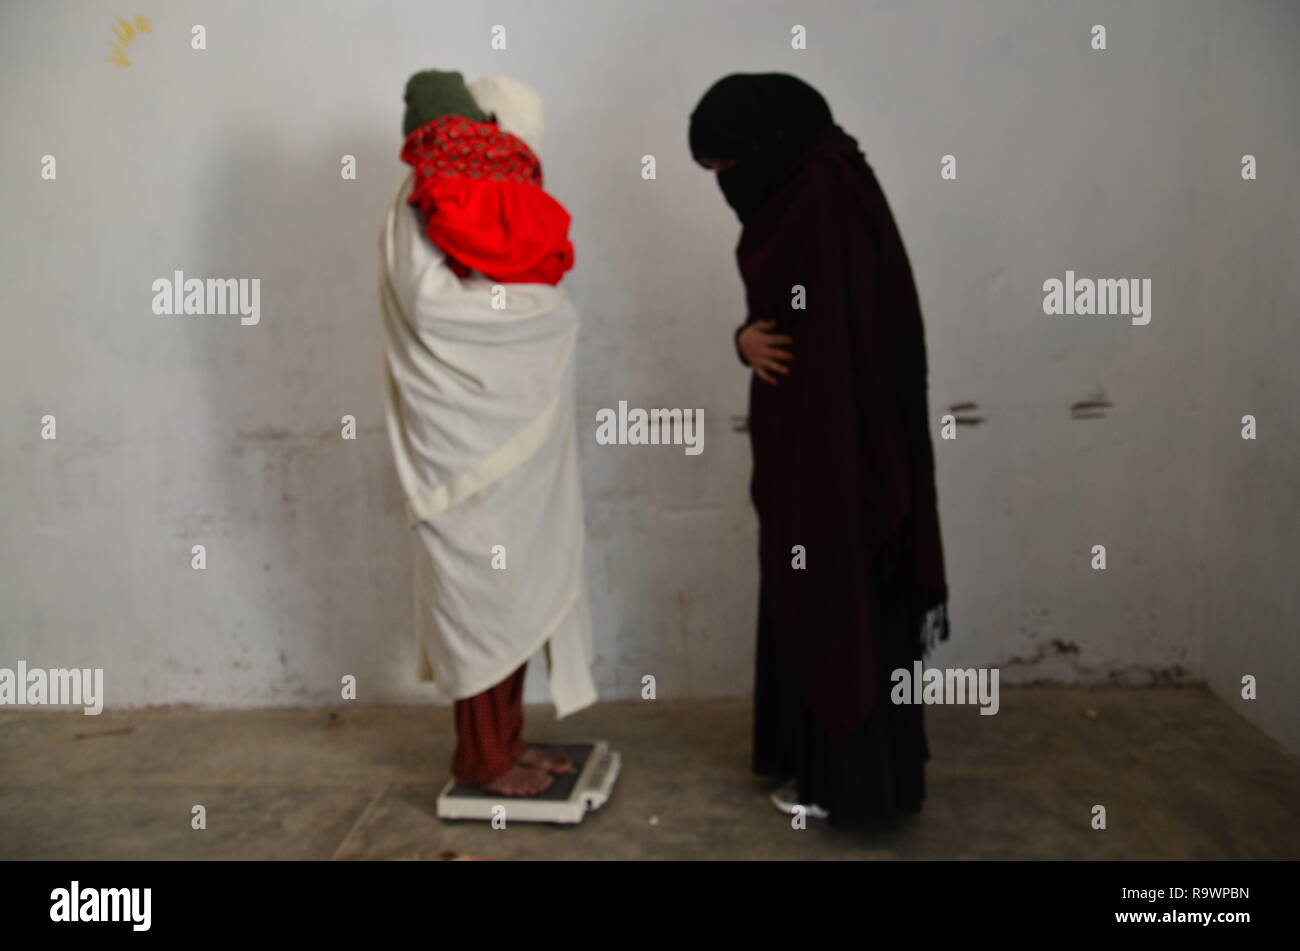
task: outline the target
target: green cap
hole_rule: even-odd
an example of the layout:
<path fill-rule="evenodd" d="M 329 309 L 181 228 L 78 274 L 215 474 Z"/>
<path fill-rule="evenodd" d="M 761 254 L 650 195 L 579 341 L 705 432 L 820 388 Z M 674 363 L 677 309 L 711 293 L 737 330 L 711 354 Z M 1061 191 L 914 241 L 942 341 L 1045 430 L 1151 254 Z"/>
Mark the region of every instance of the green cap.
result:
<path fill-rule="evenodd" d="M 403 135 L 408 136 L 412 131 L 429 122 L 444 115 L 458 115 L 477 122 L 487 121 L 488 117 L 476 104 L 466 85 L 460 72 L 452 71 L 426 70 L 414 74 L 406 84 L 405 97 L 406 109 L 403 124 Z"/>

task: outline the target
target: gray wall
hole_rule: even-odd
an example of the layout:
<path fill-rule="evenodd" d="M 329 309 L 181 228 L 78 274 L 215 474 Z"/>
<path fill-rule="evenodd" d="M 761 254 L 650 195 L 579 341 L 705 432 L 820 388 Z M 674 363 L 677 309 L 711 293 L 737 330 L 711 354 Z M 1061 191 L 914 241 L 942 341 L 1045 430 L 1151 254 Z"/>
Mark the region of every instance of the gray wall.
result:
<path fill-rule="evenodd" d="M 594 3 L 168 4 L 152 11 L 154 32 L 133 42 L 129 69 L 104 62 L 114 10 L 92 3 L 6 4 L 0 18 L 3 57 L 0 260 L 5 285 L 0 523 L 0 664 L 105 666 L 109 705 L 186 702 L 225 706 L 335 703 L 341 674 L 356 673 L 366 702 L 431 698 L 414 677 L 407 540 L 384 432 L 375 269 L 379 218 L 397 178 L 402 82 L 419 67 L 514 73 L 535 85 L 548 102 L 547 187 L 571 209 L 579 264 L 567 282 L 584 318 L 578 391 L 599 683 L 606 698 L 634 697 L 642 674 L 656 674 L 660 697 L 737 696 L 750 689 L 756 572 L 747 444 L 730 420 L 745 411 L 747 377 L 731 355 L 730 330 L 744 315 L 732 254 L 738 227 L 712 181 L 686 153 L 686 115 L 710 81 L 731 70 L 791 70 L 818 86 L 878 172 L 909 247 L 927 320 L 934 410 L 972 400 L 984 422 L 936 444 L 956 630 L 937 662 L 1002 667 L 1004 682 L 1156 683 L 1205 681 L 1232 697 L 1243 672 L 1260 674 L 1262 698 L 1239 709 L 1298 748 L 1295 590 L 1296 389 L 1287 366 L 1296 351 L 1296 6 L 1284 3 Z M 708 427 L 703 456 L 668 447 L 596 446 L 593 414 L 623 398 L 634 406 L 704 407 Z M 154 316 L 150 283 L 180 268 L 189 276 L 262 278 L 262 322 Z M 1041 283 L 1070 269 L 1091 277 L 1150 277 L 1153 321 L 1044 316 Z M 1072 420 L 1069 406 L 1100 390 L 1113 405 L 1102 419 Z M 1242 182 L 1237 168 L 1243 152 L 1259 155 L 1261 181 Z M 1245 412 L 1261 418 L 1258 442 L 1237 438 Z M 790 50 L 791 24 L 808 27 L 809 50 Z M 939 180 L 942 154 L 958 157 L 958 181 Z M 1108 50 L 1089 49 L 1091 24 L 1107 25 Z M 338 438 L 343 413 L 360 420 L 356 442 Z M 340 180 L 341 155 L 358 157 L 359 180 Z M 190 569 L 190 545 L 207 545 L 208 570 Z M 58 157 L 58 181 L 38 177 L 44 153 Z M 39 419 L 57 415 L 58 440 L 40 440 Z M 207 26 L 208 50 L 189 49 L 193 23 Z M 489 49 L 489 28 L 506 25 L 508 50 Z M 1090 570 L 1092 545 L 1107 545 L 1108 570 Z M 658 157 L 657 181 L 639 178 L 645 153 Z M 536 668 L 529 694 L 546 695 Z"/>
<path fill-rule="evenodd" d="M 1295 751 L 1300 751 L 1300 576 L 1296 547 L 1300 534 L 1300 385 L 1296 381 L 1300 339 L 1300 197 L 1295 178 L 1300 112 L 1295 103 L 1300 87 L 1300 6 L 1277 4 L 1211 17 L 1204 99 L 1203 174 L 1197 188 L 1201 262 L 1204 361 L 1202 434 L 1204 490 L 1197 547 L 1202 554 L 1199 607 L 1206 680 L 1229 704 Z M 1261 179 L 1250 184 L 1217 171 L 1238 162 L 1242 151 L 1259 156 Z M 1259 434 L 1254 442 L 1240 439 L 1242 416 L 1256 416 Z M 1258 700 L 1242 700 L 1242 677 L 1258 679 Z"/>

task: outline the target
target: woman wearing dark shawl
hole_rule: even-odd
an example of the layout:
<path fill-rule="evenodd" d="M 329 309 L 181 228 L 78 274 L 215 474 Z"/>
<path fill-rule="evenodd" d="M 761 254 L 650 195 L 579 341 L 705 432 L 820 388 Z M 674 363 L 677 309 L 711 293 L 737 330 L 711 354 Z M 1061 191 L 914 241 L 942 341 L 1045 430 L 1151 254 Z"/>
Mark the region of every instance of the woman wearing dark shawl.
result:
<path fill-rule="evenodd" d="M 928 750 L 920 705 L 891 704 L 891 671 L 912 666 L 936 640 L 947 638 L 946 587 L 928 419 L 925 336 L 909 261 L 884 195 L 856 142 L 835 124 L 821 94 L 793 76 L 739 73 L 722 79 L 707 92 L 690 117 L 690 147 L 697 162 L 717 172 L 721 191 L 744 225 L 737 252 L 749 316 L 735 336 L 739 358 L 752 367 L 749 424 L 753 461 L 751 495 L 760 523 L 760 592 L 754 726 L 753 770 L 787 781 L 772 796 L 779 809 L 827 818 L 834 825 L 890 824 L 921 807 Z"/>

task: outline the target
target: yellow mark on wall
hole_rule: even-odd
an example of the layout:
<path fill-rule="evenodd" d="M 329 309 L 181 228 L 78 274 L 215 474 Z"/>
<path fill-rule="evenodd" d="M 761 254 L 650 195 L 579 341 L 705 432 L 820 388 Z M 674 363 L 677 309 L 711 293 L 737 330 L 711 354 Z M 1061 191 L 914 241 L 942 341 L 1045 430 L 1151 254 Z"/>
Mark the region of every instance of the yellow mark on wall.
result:
<path fill-rule="evenodd" d="M 147 17 L 143 15 L 137 15 L 133 24 L 118 16 L 116 23 L 112 27 L 112 31 L 115 37 L 115 41 L 107 42 L 113 52 L 105 60 L 120 67 L 130 66 L 131 62 L 127 55 L 127 49 L 138 33 L 152 34 L 151 25 Z"/>

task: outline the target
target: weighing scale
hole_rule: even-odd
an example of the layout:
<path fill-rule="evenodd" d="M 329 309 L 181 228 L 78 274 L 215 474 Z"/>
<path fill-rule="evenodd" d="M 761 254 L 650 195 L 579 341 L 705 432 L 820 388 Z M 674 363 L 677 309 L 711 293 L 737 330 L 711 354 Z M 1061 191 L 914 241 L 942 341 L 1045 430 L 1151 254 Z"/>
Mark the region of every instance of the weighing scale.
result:
<path fill-rule="evenodd" d="M 504 796 L 450 780 L 437 798 L 437 815 L 443 820 L 493 820 L 496 807 L 504 807 L 506 821 L 577 824 L 591 811 L 601 807 L 608 799 L 621 768 L 621 756 L 604 741 L 585 743 L 547 746 L 566 754 L 574 764 L 574 772 L 554 775 L 554 782 L 543 792 L 534 796 Z"/>

